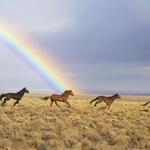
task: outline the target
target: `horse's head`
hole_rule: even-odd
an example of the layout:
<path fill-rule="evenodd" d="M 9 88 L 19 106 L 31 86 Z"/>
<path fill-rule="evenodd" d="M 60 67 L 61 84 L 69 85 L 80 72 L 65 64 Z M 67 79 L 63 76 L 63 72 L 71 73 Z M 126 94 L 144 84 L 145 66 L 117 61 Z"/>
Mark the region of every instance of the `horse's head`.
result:
<path fill-rule="evenodd" d="M 74 96 L 74 92 L 73 94 L 72 90 L 66 90 L 65 93 L 67 93 L 69 95 Z"/>
<path fill-rule="evenodd" d="M 117 93 L 113 96 L 117 99 L 121 99 L 121 96 Z"/>
<path fill-rule="evenodd" d="M 22 90 L 26 93 L 29 93 L 29 90 L 25 88 Z"/>

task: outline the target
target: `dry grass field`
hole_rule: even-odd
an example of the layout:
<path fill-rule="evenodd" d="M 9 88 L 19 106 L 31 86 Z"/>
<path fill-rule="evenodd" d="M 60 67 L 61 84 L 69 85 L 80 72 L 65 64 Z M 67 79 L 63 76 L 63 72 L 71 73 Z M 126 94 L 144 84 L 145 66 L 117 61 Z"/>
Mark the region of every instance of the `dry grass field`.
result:
<path fill-rule="evenodd" d="M 89 101 L 95 96 L 76 96 L 69 99 L 72 108 L 68 108 L 64 103 L 59 104 L 63 107 L 59 108 L 55 106 L 50 108 L 49 101 L 43 101 L 39 99 L 40 95 L 30 95 L 25 96 L 20 103 L 20 104 L 15 107 L 12 107 L 14 100 L 9 101 L 6 107 L 0 107 L 0 150 L 150 150 L 150 105 L 145 107 L 141 106 L 147 98 L 147 97 L 122 96 L 122 100 L 116 100 L 111 106 L 110 110 L 106 110 L 99 108 L 103 106 L 103 104 L 101 104 L 96 107 L 89 105 Z"/>

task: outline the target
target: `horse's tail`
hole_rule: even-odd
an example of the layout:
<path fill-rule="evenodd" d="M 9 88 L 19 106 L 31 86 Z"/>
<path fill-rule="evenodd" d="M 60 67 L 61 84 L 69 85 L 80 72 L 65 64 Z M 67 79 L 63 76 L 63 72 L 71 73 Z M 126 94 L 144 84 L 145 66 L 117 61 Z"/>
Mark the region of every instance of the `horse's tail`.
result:
<path fill-rule="evenodd" d="M 149 103 L 146 103 L 141 106 L 145 106 Z"/>
<path fill-rule="evenodd" d="M 98 100 L 99 98 L 100 97 L 96 97 L 96 98 L 90 101 L 90 104 L 94 103 L 93 102 Z"/>
<path fill-rule="evenodd" d="M 147 101 L 146 103 L 141 106 L 145 106 L 149 104 L 150 102 L 150 101 Z"/>
<path fill-rule="evenodd" d="M 46 101 L 50 99 L 50 97 L 48 96 L 46 97 L 40 97 L 42 101 L 43 100 Z"/>
<path fill-rule="evenodd" d="M 6 98 L 6 94 L 1 94 L 0 96 L 0 100 L 2 100 L 5 96 Z"/>

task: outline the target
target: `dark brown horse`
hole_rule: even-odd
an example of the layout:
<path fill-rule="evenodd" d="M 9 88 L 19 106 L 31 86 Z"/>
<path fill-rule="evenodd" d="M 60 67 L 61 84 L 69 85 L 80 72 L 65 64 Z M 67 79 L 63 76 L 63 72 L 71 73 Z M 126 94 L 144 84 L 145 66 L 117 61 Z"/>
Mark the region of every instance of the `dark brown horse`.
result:
<path fill-rule="evenodd" d="M 60 104 L 59 106 L 57 102 L 63 102 L 67 104 L 69 108 L 71 106 L 68 101 L 67 101 L 70 95 L 73 96 L 74 96 L 74 92 L 73 94 L 72 90 L 67 90 L 65 91 L 64 92 L 64 93 L 60 95 L 56 94 L 54 94 L 50 96 L 51 101 L 51 105 L 50 103 L 51 107 L 54 101 L 55 103 L 59 108 L 60 106 Z"/>
<path fill-rule="evenodd" d="M 10 93 L 2 94 L 1 93 L 0 100 L 3 100 L 2 104 L 1 105 L 1 106 L 5 106 L 7 101 L 9 101 L 11 99 L 17 100 L 16 101 L 13 106 L 14 106 L 19 103 L 20 99 L 21 100 L 25 93 L 29 93 L 29 91 L 25 88 L 23 88 L 23 89 L 16 93 Z M 4 97 L 4 101 L 3 99 Z"/>
<path fill-rule="evenodd" d="M 108 110 L 110 108 L 111 104 L 114 102 L 115 99 L 120 99 L 120 97 L 119 94 L 115 94 L 115 95 L 109 97 L 106 97 L 106 96 L 99 96 L 97 97 L 96 98 L 90 101 L 90 105 L 91 103 L 95 102 L 95 104 L 94 104 L 95 107 L 97 104 L 102 102 L 106 103 L 106 106 L 104 108 L 107 108 L 108 107 Z M 96 101 L 96 102 L 95 101 Z"/>

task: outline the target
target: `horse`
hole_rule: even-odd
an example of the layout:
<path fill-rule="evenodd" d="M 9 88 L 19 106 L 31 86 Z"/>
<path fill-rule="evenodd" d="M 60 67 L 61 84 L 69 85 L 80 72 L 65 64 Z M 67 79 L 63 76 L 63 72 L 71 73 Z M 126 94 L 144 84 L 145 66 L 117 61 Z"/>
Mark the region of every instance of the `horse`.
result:
<path fill-rule="evenodd" d="M 59 106 L 57 102 L 63 102 L 67 104 L 69 108 L 70 106 L 71 108 L 71 106 L 67 100 L 68 100 L 69 96 L 74 96 L 74 92 L 73 94 L 72 90 L 65 90 L 67 91 L 63 91 L 65 92 L 60 95 L 56 94 L 51 95 L 50 98 L 51 101 L 50 106 L 52 107 L 53 102 L 55 102 L 55 103 L 59 108 L 60 106 L 60 104 Z"/>
<path fill-rule="evenodd" d="M 111 105 L 114 101 L 114 100 L 119 99 L 121 98 L 119 94 L 116 93 L 115 95 L 109 97 L 103 96 L 99 96 L 94 99 L 90 101 L 90 104 L 94 102 L 96 103 L 94 105 L 96 108 L 97 104 L 98 104 L 102 102 L 106 103 L 106 106 L 104 108 L 106 109 L 108 106 L 108 110 L 109 109 Z M 95 101 L 96 101 L 97 102 L 95 102 Z"/>
<path fill-rule="evenodd" d="M 144 104 L 142 105 L 145 106 L 149 104 L 150 102 L 150 101 L 148 101 Z"/>
<path fill-rule="evenodd" d="M 29 91 L 25 88 L 23 88 L 23 89 L 16 93 L 11 93 L 1 94 L 0 96 L 0 100 L 3 100 L 4 97 L 4 100 L 1 105 L 1 106 L 5 106 L 7 101 L 9 101 L 11 99 L 17 100 L 16 101 L 13 106 L 14 106 L 19 103 L 20 99 L 21 100 L 25 93 L 29 93 Z"/>

